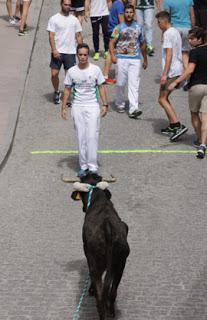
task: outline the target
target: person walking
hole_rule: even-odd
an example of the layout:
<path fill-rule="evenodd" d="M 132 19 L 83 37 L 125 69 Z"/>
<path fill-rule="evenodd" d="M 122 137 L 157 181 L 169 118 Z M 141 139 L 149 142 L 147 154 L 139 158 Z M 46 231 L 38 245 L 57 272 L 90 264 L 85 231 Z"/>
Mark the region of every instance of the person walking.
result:
<path fill-rule="evenodd" d="M 196 21 L 196 26 L 198 26 L 204 28 L 206 31 L 207 29 L 207 0 L 194 0 L 194 6 Z"/>
<path fill-rule="evenodd" d="M 17 0 L 16 3 L 16 7 L 14 15 L 13 14 L 12 4 L 12 0 L 6 0 L 6 6 L 8 14 L 9 19 L 9 23 L 12 25 L 16 25 L 19 20 L 19 16 L 18 18 L 19 12 L 20 0 Z"/>
<path fill-rule="evenodd" d="M 124 92 L 125 86 L 128 77 L 128 88 L 129 110 L 129 118 L 136 118 L 142 114 L 142 112 L 139 108 L 139 86 L 140 82 L 141 62 L 141 52 L 144 59 L 143 64 L 143 68 L 146 69 L 148 64 L 147 57 L 146 44 L 145 40 L 143 27 L 139 25 L 135 20 L 134 22 L 135 9 L 133 5 L 127 4 L 124 11 L 124 22 L 116 26 L 112 34 L 109 46 L 112 62 L 113 63 L 117 64 L 117 68 L 116 99 L 117 112 L 125 112 L 125 101 Z M 115 52 L 115 47 L 116 49 L 116 55 Z"/>
<path fill-rule="evenodd" d="M 65 86 L 63 100 L 61 110 L 61 115 L 63 119 L 67 119 L 67 102 L 71 94 L 73 98 L 71 114 L 74 121 L 76 131 L 78 139 L 79 151 L 79 158 L 80 170 L 77 176 L 81 177 L 85 176 L 88 172 L 97 173 L 98 169 L 97 156 L 98 143 L 100 127 L 100 114 L 103 117 L 108 113 L 108 106 L 104 83 L 105 80 L 101 70 L 99 67 L 89 62 L 89 48 L 87 44 L 84 43 L 77 46 L 77 52 L 78 64 L 68 70 L 64 82 Z M 99 94 L 103 104 L 101 112 L 97 92 Z"/>
<path fill-rule="evenodd" d="M 171 91 L 179 84 L 190 76 L 188 96 L 192 124 L 196 134 L 197 139 L 194 144 L 198 147 L 197 154 L 197 158 L 202 159 L 205 157 L 207 141 L 207 75 L 207 59 L 206 61 L 207 53 L 207 33 L 203 28 L 196 27 L 189 31 L 189 40 L 190 44 L 193 48 L 190 52 L 188 66 L 183 74 L 174 81 L 169 87 Z"/>
<path fill-rule="evenodd" d="M 71 11 L 73 11 L 75 15 L 79 20 L 81 24 L 82 25 L 84 18 L 84 6 L 85 6 L 84 4 L 85 0 L 71 0 Z"/>
<path fill-rule="evenodd" d="M 136 9 L 136 12 L 137 22 L 144 27 L 147 45 L 147 52 L 149 56 L 153 56 L 154 55 L 153 36 L 153 24 L 155 13 L 155 4 L 157 7 L 158 11 L 160 11 L 160 0 L 133 0 L 133 3 Z"/>
<path fill-rule="evenodd" d="M 120 24 L 120 23 L 124 22 L 124 5 L 128 2 L 125 0 L 114 0 L 110 9 L 108 27 L 109 37 L 111 37 L 111 35 L 116 25 Z M 103 72 L 105 79 L 106 84 L 112 85 L 116 83 L 116 80 L 109 77 L 109 73 L 112 65 L 111 56 L 109 52 L 105 60 L 104 68 Z"/>
<path fill-rule="evenodd" d="M 161 129 L 161 133 L 164 134 L 170 135 L 170 141 L 175 141 L 188 130 L 184 125 L 179 122 L 178 118 L 174 109 L 170 101 L 169 102 L 169 97 L 171 92 L 168 88 L 169 84 L 179 77 L 183 73 L 182 52 L 182 42 L 180 34 L 178 30 L 173 27 L 170 22 L 170 14 L 166 11 L 160 11 L 156 16 L 159 27 L 163 32 L 162 55 L 162 65 L 163 69 L 160 84 L 159 103 L 164 110 L 169 120 L 169 124 L 167 128 Z"/>
<path fill-rule="evenodd" d="M 184 67 L 185 68 L 187 67 L 188 63 L 189 53 L 190 47 L 188 41 L 188 33 L 191 28 L 195 26 L 195 17 L 193 5 L 193 0 L 164 0 L 163 3 L 163 9 L 169 12 L 171 19 L 171 23 L 173 27 L 177 29 L 180 33 L 182 40 L 182 59 Z"/>
<path fill-rule="evenodd" d="M 68 69 L 76 64 L 76 60 L 75 56 L 76 52 L 76 40 L 79 45 L 83 42 L 81 31 L 82 33 L 82 28 L 80 23 L 78 19 L 74 15 L 70 14 L 70 0 L 61 0 L 61 11 L 50 18 L 48 23 L 47 30 L 49 33 L 49 41 L 51 48 L 51 60 L 50 64 L 51 72 L 51 78 L 52 84 L 54 88 L 54 94 L 53 99 L 55 104 L 59 104 L 60 100 L 61 94 L 59 90 L 59 74 L 62 64 L 63 64 L 66 73 Z"/>
<path fill-rule="evenodd" d="M 26 29 L 27 29 L 27 24 L 26 24 L 29 11 L 29 10 L 32 0 L 21 0 L 20 3 L 22 6 L 22 10 L 20 23 L 18 35 L 21 36 L 23 36 L 27 34 L 28 33 Z"/>
<path fill-rule="evenodd" d="M 109 38 L 108 25 L 109 12 L 108 5 L 112 4 L 111 3 L 111 0 L 85 0 L 85 15 L 86 19 L 89 15 L 90 16 L 92 28 L 93 36 L 93 43 L 95 52 L 93 58 L 96 61 L 98 61 L 100 57 L 99 46 L 99 37 L 100 25 L 102 28 L 103 36 L 104 48 L 105 52 L 104 54 L 104 58 L 106 58 L 108 53 Z"/>

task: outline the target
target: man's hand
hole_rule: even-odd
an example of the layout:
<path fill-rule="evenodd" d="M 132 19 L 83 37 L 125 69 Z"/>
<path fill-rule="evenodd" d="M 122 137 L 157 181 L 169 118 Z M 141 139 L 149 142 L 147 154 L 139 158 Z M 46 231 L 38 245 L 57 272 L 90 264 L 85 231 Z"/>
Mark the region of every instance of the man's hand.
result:
<path fill-rule="evenodd" d="M 67 120 L 67 114 L 68 116 L 67 107 L 63 105 L 62 104 L 61 111 L 61 117 L 65 120 Z"/>
<path fill-rule="evenodd" d="M 165 85 L 167 80 L 167 76 L 166 75 L 162 75 L 161 78 L 160 83 L 161 85 Z"/>
<path fill-rule="evenodd" d="M 61 56 L 58 50 L 54 50 L 52 53 L 54 58 L 56 59 L 60 59 Z"/>
<path fill-rule="evenodd" d="M 143 68 L 144 70 L 147 69 L 148 65 L 148 60 L 147 59 L 143 61 Z"/>
<path fill-rule="evenodd" d="M 116 64 L 117 63 L 117 59 L 115 55 L 111 55 L 111 60 L 113 64 Z"/>
<path fill-rule="evenodd" d="M 107 115 L 108 111 L 108 106 L 102 106 L 101 113 L 101 117 L 105 117 Z"/>

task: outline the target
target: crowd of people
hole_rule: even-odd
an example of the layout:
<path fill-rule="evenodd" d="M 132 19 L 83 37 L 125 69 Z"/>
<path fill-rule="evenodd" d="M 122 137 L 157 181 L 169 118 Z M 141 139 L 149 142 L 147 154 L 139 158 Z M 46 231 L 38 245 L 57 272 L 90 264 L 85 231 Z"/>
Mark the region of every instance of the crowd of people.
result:
<path fill-rule="evenodd" d="M 179 137 L 186 133 L 188 128 L 180 122 L 174 107 L 169 99 L 173 89 L 181 85 L 184 90 L 188 91 L 190 112 L 193 126 L 196 136 L 194 143 L 197 148 L 197 158 L 205 158 L 207 139 L 207 65 L 206 61 L 207 43 L 207 0 L 60 0 L 61 10 L 49 19 L 47 28 L 51 50 L 51 80 L 54 90 L 54 104 L 61 104 L 61 92 L 59 88 L 59 72 L 63 64 L 65 72 L 64 93 L 62 101 L 61 114 L 63 119 L 67 119 L 68 106 L 72 105 L 72 114 L 78 138 L 80 170 L 78 176 L 84 176 L 89 172 L 98 172 L 97 155 L 98 141 L 101 115 L 105 116 L 108 111 L 108 105 L 105 84 L 114 84 L 116 88 L 116 110 L 121 113 L 126 111 L 124 89 L 128 81 L 129 118 L 138 118 L 142 113 L 139 104 L 139 91 L 141 68 L 147 69 L 148 63 L 148 56 L 154 56 L 155 48 L 153 41 L 153 23 L 155 17 L 161 31 L 162 53 L 162 71 L 160 82 L 159 104 L 165 111 L 169 124 L 166 128 L 161 128 L 161 133 L 169 136 L 170 141 L 177 141 Z M 102 70 L 94 64 L 89 62 L 90 49 L 83 39 L 82 28 L 84 22 L 90 18 L 94 53 L 92 57 L 95 62 L 100 59 L 100 27 L 102 28 L 105 64 Z M 27 14 L 31 0 L 23 0 L 23 9 L 19 10 L 18 6 L 22 1 L 17 0 L 16 12 L 12 15 L 11 1 L 7 0 L 7 6 L 10 23 L 15 24 L 18 16 L 18 11 L 21 12 L 19 34 L 24 33 Z M 116 78 L 109 77 L 112 64 L 116 65 Z M 100 112 L 98 95 L 102 102 L 102 108 Z"/>

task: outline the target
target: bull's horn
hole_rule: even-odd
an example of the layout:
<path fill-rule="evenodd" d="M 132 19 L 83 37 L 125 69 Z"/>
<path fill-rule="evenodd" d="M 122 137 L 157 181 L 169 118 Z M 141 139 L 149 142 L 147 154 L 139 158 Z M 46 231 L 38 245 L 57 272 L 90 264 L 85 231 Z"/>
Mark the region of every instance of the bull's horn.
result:
<path fill-rule="evenodd" d="M 111 174 L 109 178 L 103 177 L 102 180 L 103 181 L 110 183 L 113 183 L 117 181 L 116 177 L 115 177 L 112 175 Z"/>
<path fill-rule="evenodd" d="M 74 190 L 82 192 L 88 192 L 90 188 L 90 185 L 85 183 L 75 182 L 73 185 Z"/>
<path fill-rule="evenodd" d="M 97 185 L 96 185 L 99 189 L 104 190 L 109 187 L 109 186 L 108 182 L 104 181 L 100 181 L 102 182 L 97 183 Z"/>
<path fill-rule="evenodd" d="M 61 178 L 63 182 L 68 183 L 80 182 L 80 179 L 77 177 L 72 177 L 74 178 L 71 177 L 62 175 Z"/>

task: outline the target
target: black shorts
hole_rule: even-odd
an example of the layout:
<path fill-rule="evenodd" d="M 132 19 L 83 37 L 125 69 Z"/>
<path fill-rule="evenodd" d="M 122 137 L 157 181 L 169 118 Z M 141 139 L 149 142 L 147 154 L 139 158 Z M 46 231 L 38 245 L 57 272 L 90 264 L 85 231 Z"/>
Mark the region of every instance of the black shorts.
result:
<path fill-rule="evenodd" d="M 63 65 L 65 70 L 67 70 L 72 67 L 76 64 L 76 61 L 75 54 L 65 54 L 61 53 L 60 55 L 61 55 L 60 59 L 55 59 L 51 53 L 51 57 L 50 68 L 53 69 L 60 70 L 63 63 Z"/>
<path fill-rule="evenodd" d="M 71 3 L 71 10 L 74 11 L 84 11 L 84 0 L 72 0 Z"/>

